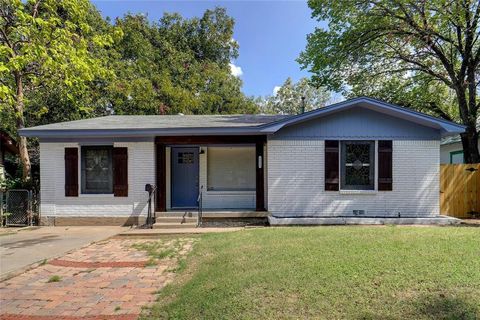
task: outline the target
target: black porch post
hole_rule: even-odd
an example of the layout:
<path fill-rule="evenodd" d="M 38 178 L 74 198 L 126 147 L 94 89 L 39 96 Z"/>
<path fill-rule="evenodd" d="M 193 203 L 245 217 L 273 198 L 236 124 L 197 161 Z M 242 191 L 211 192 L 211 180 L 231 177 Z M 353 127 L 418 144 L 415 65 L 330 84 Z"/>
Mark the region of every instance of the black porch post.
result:
<path fill-rule="evenodd" d="M 265 141 L 261 140 L 256 142 L 256 211 L 265 211 L 264 187 L 264 142 Z"/>

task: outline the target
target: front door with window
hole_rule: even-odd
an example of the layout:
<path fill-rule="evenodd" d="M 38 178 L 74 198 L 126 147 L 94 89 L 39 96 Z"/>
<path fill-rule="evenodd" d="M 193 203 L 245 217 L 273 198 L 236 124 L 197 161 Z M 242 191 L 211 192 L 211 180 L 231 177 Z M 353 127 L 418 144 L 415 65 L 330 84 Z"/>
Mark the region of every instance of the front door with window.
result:
<path fill-rule="evenodd" d="M 172 147 L 171 167 L 171 194 L 172 208 L 195 208 L 198 206 L 197 201 L 199 189 L 199 148 L 189 147 Z"/>

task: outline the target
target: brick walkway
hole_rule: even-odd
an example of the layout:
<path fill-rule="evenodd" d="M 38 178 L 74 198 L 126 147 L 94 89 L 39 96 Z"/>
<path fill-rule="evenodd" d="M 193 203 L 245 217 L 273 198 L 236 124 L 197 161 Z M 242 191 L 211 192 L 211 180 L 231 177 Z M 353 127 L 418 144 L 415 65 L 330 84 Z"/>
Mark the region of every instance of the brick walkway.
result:
<path fill-rule="evenodd" d="M 155 301 L 155 293 L 173 279 L 178 257 L 186 254 L 192 247 L 193 239 L 185 239 L 175 242 L 175 258 L 169 257 L 152 262 L 146 252 L 133 248 L 132 245 L 151 243 L 159 240 L 127 239 L 113 239 L 93 244 L 56 259 L 0 284 L 0 319 L 41 320 L 64 319 L 68 320 L 87 319 L 111 319 L 126 320 L 137 319 L 143 307 Z M 171 248 L 173 240 L 162 240 L 160 247 Z M 58 282 L 52 280 L 60 278 Z"/>

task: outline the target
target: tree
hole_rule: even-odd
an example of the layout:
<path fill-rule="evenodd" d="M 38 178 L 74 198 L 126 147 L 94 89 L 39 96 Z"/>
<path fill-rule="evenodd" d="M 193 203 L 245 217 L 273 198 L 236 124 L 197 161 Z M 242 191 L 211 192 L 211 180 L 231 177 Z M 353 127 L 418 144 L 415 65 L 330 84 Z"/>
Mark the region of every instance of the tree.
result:
<path fill-rule="evenodd" d="M 307 78 L 300 79 L 297 83 L 293 83 L 292 79 L 289 77 L 277 91 L 271 96 L 267 98 L 263 104 L 263 110 L 268 113 L 281 114 L 298 114 L 304 111 L 308 111 L 325 106 L 326 102 L 330 99 L 330 93 L 323 88 L 317 88 L 311 85 Z"/>
<path fill-rule="evenodd" d="M 300 57 L 299 62 L 314 74 L 313 81 L 332 90 L 346 90 L 350 87 L 353 93 L 369 93 L 396 103 L 404 103 L 409 98 L 408 106 L 440 116 L 448 120 L 460 119 L 466 127 L 466 132 L 461 134 L 464 156 L 467 163 L 480 163 L 478 144 L 479 135 L 476 125 L 480 104 L 479 100 L 480 62 L 480 2 L 473 0 L 431 0 L 427 1 L 407 0 L 361 0 L 357 1 L 317 0 L 310 0 L 309 4 L 315 18 L 329 21 L 328 29 L 317 29 L 309 35 L 307 47 Z"/>
<path fill-rule="evenodd" d="M 234 21 L 223 8 L 208 10 L 199 18 L 186 19 L 177 14 L 165 14 L 160 21 L 151 23 L 144 15 L 127 15 L 113 23 L 108 19 L 103 19 L 98 11 L 88 0 L 29 0 L 5 0 L 0 3 L 0 113 L 2 128 L 13 134 L 23 127 L 111 114 L 170 114 L 180 112 L 198 114 L 227 113 L 253 113 L 258 111 L 258 106 L 241 92 L 242 81 L 231 74 L 229 63 L 238 56 L 238 44 L 232 40 Z M 28 142 L 22 136 L 19 140 L 24 181 L 30 177 L 31 157 L 36 155 L 37 142 L 33 139 Z"/>
<path fill-rule="evenodd" d="M 107 95 L 115 114 L 173 114 L 181 112 L 187 114 L 245 113 L 257 112 L 257 106 L 241 92 L 242 81 L 231 74 L 229 65 L 230 61 L 238 56 L 238 44 L 232 40 L 234 20 L 226 14 L 225 9 L 216 8 L 212 10 L 206 10 L 202 17 L 186 19 L 178 14 L 167 13 L 157 22 L 150 22 L 145 15 L 128 15 L 116 20 L 116 26 L 123 30 L 124 36 L 117 46 L 118 57 L 113 63 L 112 69 L 117 70 L 117 77 L 109 86 Z"/>
<path fill-rule="evenodd" d="M 99 14 L 88 0 L 31 0 L 24 2 L 20 0 L 3 0 L 0 4 L 0 93 L 2 118 L 14 120 L 14 130 L 25 128 L 26 116 L 36 119 L 49 112 L 50 106 L 40 102 L 41 95 L 51 91 L 68 102 L 61 105 L 66 108 L 55 112 L 64 114 L 81 113 L 84 106 L 78 104 L 78 97 L 95 80 L 110 74 L 97 54 L 106 47 L 112 44 L 118 32 L 113 29 L 103 34 L 98 34 L 92 26 L 92 16 Z M 29 180 L 31 167 L 26 137 L 19 137 L 18 141 L 24 181 Z M 90 112 L 88 108 L 83 112 Z"/>

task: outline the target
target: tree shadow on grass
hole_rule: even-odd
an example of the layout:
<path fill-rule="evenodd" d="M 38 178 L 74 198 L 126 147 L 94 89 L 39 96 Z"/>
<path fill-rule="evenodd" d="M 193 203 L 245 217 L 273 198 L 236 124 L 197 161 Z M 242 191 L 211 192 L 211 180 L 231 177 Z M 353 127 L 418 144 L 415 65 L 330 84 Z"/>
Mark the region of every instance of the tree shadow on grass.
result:
<path fill-rule="evenodd" d="M 374 320 L 385 319 L 391 320 L 396 319 L 412 319 L 467 320 L 471 320 L 480 319 L 480 302 L 473 300 L 469 301 L 463 298 L 441 295 L 424 295 L 412 300 L 408 300 L 401 304 L 405 306 L 404 312 L 400 317 L 397 310 L 396 315 L 370 313 L 361 315 L 358 319 L 370 319 Z"/>
<path fill-rule="evenodd" d="M 479 301 L 468 301 L 462 298 L 441 296 L 434 297 L 426 297 L 422 300 L 417 301 L 416 306 L 420 314 L 432 319 L 479 319 L 480 317 Z"/>

